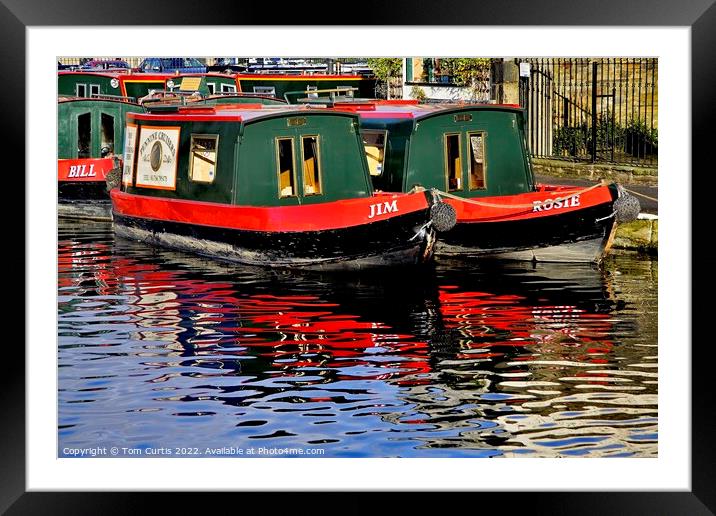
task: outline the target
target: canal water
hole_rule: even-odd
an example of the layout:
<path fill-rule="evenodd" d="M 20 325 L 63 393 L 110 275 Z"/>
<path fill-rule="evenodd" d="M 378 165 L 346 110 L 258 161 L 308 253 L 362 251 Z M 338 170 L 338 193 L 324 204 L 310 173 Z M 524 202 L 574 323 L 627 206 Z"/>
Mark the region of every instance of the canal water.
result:
<path fill-rule="evenodd" d="M 426 270 L 403 269 L 385 274 L 325 274 L 274 270 L 233 265 L 115 238 L 109 223 L 60 221 L 58 239 L 58 457 L 74 456 L 81 449 L 102 447 L 120 456 L 483 457 L 653 457 L 657 455 L 658 393 L 657 300 L 657 261 L 634 255 L 611 256 L 602 269 L 583 265 L 441 261 Z"/>

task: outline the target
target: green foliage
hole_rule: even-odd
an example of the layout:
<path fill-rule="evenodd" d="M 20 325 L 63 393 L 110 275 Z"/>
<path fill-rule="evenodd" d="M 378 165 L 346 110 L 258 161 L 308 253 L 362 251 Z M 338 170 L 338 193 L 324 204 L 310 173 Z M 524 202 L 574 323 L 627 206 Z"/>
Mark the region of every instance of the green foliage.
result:
<path fill-rule="evenodd" d="M 656 154 L 658 146 L 658 129 L 649 127 L 639 119 L 633 119 L 624 127 L 617 123 L 612 123 L 612 119 L 600 119 L 597 124 L 596 131 L 596 139 L 597 149 L 604 149 L 611 148 L 612 142 L 616 150 L 622 150 L 629 154 L 640 157 L 652 154 Z M 591 154 L 593 136 L 592 138 L 591 122 L 586 122 L 573 126 L 556 127 L 553 134 L 553 155 L 562 156 L 577 156 Z"/>
<path fill-rule="evenodd" d="M 384 82 L 388 82 L 392 78 L 402 77 L 402 58 L 368 58 L 367 61 L 368 66 L 372 69 L 377 79 Z"/>
<path fill-rule="evenodd" d="M 420 102 L 424 102 L 427 98 L 427 96 L 425 92 L 422 87 L 417 86 L 413 86 L 411 89 L 410 95 L 413 99 L 417 99 Z"/>
<path fill-rule="evenodd" d="M 475 82 L 482 81 L 489 78 L 491 58 L 441 58 L 440 63 L 441 69 L 444 74 L 452 76 L 454 83 L 460 86 L 472 86 Z"/>

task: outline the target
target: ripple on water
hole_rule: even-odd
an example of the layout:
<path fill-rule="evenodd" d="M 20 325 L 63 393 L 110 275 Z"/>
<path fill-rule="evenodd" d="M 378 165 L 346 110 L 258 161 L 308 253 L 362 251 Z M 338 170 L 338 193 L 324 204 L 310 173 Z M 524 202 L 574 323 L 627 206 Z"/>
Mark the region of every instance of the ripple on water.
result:
<path fill-rule="evenodd" d="M 657 261 L 620 257 L 609 260 L 604 270 L 584 266 L 440 261 L 433 270 L 366 274 L 325 275 L 243 267 L 115 239 L 108 224 L 59 221 L 58 280 L 59 447 L 121 446 L 132 447 L 196 447 L 199 452 L 225 447 L 232 456 L 238 448 L 287 449 L 286 456 L 298 455 L 297 449 L 321 449 L 331 457 L 589 457 L 656 456 L 658 444 Z"/>

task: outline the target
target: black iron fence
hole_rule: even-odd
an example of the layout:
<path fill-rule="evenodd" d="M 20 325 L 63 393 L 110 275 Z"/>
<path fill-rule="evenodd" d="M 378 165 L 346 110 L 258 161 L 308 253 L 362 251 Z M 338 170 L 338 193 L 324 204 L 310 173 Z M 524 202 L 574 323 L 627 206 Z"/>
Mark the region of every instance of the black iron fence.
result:
<path fill-rule="evenodd" d="M 528 112 L 528 139 L 533 156 L 597 162 L 601 161 L 650 166 L 656 166 L 658 159 L 658 60 L 654 58 L 611 58 L 593 59 L 571 58 L 546 58 L 542 59 L 519 59 L 519 63 L 529 63 L 529 77 L 520 77 L 520 103 Z"/>

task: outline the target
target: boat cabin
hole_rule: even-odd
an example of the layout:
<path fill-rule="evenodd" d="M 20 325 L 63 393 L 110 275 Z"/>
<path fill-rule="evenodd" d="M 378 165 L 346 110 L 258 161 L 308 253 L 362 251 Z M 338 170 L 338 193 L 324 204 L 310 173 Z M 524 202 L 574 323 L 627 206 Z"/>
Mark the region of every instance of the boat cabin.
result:
<path fill-rule="evenodd" d="M 142 112 L 143 108 L 127 99 L 111 98 L 62 98 L 58 99 L 58 159 L 73 159 L 104 158 L 111 155 L 120 155 L 123 151 L 123 144 L 126 114 Z"/>
<path fill-rule="evenodd" d="M 348 112 L 287 106 L 256 106 L 250 109 L 236 107 L 216 109 L 212 107 L 186 105 L 145 113 L 130 113 L 127 121 L 123 176 L 121 190 L 131 194 L 248 206 L 284 206 L 313 204 L 372 196 L 372 189 L 356 115 Z"/>
<path fill-rule="evenodd" d="M 106 96 L 129 97 L 135 100 L 147 95 L 150 91 L 165 90 L 167 86 L 167 82 L 175 76 L 171 74 L 149 74 L 143 73 L 109 72 L 59 71 L 58 76 L 58 95 L 85 97 Z"/>
<path fill-rule="evenodd" d="M 374 103 L 355 110 L 359 115 L 366 156 L 374 187 L 383 191 L 406 192 L 418 185 L 428 188 L 435 188 L 462 197 L 485 197 L 511 195 L 534 190 L 534 183 L 525 136 L 523 110 L 513 106 L 491 105 L 402 105 Z"/>

